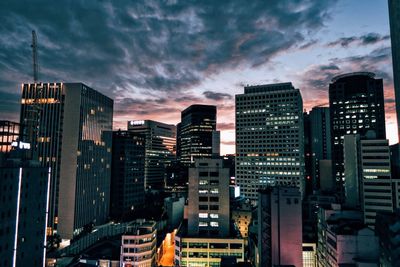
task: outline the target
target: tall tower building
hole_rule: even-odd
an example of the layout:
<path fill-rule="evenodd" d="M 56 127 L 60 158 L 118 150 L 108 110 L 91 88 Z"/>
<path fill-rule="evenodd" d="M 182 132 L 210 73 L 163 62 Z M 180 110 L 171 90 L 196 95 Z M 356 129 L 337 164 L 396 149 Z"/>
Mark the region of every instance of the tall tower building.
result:
<path fill-rule="evenodd" d="M 398 129 L 400 129 L 400 0 L 388 0 L 389 11 L 390 27 L 391 41 L 392 53 L 393 71 L 394 85 L 395 89 L 396 107 L 397 119 Z M 398 130 L 398 135 L 400 136 L 400 130 Z M 400 137 L 399 141 L 400 143 Z"/>
<path fill-rule="evenodd" d="M 189 186 L 188 209 L 188 232 L 189 236 L 195 236 L 204 237 L 208 236 L 215 237 L 228 237 L 230 232 L 229 227 L 230 222 L 229 193 L 229 168 L 223 168 L 223 159 L 196 159 L 194 167 L 189 169 Z"/>
<path fill-rule="evenodd" d="M 145 136 L 145 189 L 160 189 L 164 188 L 164 178 L 166 167 L 175 159 L 176 139 L 176 126 L 155 121 L 149 120 L 136 120 L 128 122 L 128 131 L 141 134 Z"/>
<path fill-rule="evenodd" d="M 258 196 L 257 192 L 259 188 L 269 185 L 296 185 L 304 194 L 304 139 L 302 98 L 299 90 L 294 88 L 291 83 L 282 83 L 266 85 L 244 87 L 244 94 L 236 95 L 236 180 L 244 196 L 256 203 Z"/>
<path fill-rule="evenodd" d="M 330 118 L 329 107 L 314 107 L 309 114 L 309 118 L 310 122 L 309 126 L 310 138 L 310 142 L 311 172 L 310 172 L 314 190 L 320 188 L 320 160 L 330 160 L 332 151 L 331 150 L 331 137 Z"/>
<path fill-rule="evenodd" d="M 101 224 L 105 222 L 109 212 L 110 177 L 111 171 L 111 156 L 113 100 L 81 83 L 34 83 L 22 85 L 22 100 L 20 120 L 22 140 L 31 144 L 34 156 L 41 162 L 42 166 L 51 167 L 50 191 L 49 234 L 55 229 L 62 238 L 69 239 L 82 230 L 84 225 L 90 223 Z"/>
<path fill-rule="evenodd" d="M 332 135 L 332 173 L 337 185 L 337 190 L 343 201 L 344 168 L 343 151 L 344 134 L 360 134 L 362 139 L 369 129 L 375 131 L 377 139 L 386 139 L 385 128 L 385 114 L 384 107 L 383 84 L 382 79 L 375 79 L 374 73 L 364 72 L 355 72 L 334 77 L 329 86 L 330 120 Z"/>
<path fill-rule="evenodd" d="M 144 174 L 145 166 L 145 137 L 139 134 L 127 131 L 113 131 L 112 150 L 112 171 L 111 184 L 110 207 L 110 216 L 117 219 L 125 214 L 136 209 L 144 204 L 145 200 Z"/>
<path fill-rule="evenodd" d="M 218 142 L 213 142 L 213 136 L 219 138 L 214 132 L 216 129 L 216 106 L 206 105 L 193 105 L 181 112 L 181 121 L 178 127 L 178 135 L 177 133 L 178 146 L 177 157 L 180 162 L 186 166 L 188 166 L 193 163 L 195 158 L 211 158 L 213 152 L 213 146 Z M 215 146 L 214 151 L 216 151 Z"/>
<path fill-rule="evenodd" d="M 381 140 L 375 139 L 371 131 L 364 140 L 360 140 L 360 135 L 345 135 L 344 140 L 345 193 L 346 201 L 346 206 L 354 208 L 361 208 L 364 216 L 364 223 L 371 228 L 375 228 L 375 219 L 377 211 L 383 211 L 392 212 L 399 207 L 398 199 L 400 194 L 397 189 L 399 180 L 391 178 L 390 150 L 388 140 Z"/>
<path fill-rule="evenodd" d="M 302 206 L 301 195 L 298 188 L 294 187 L 275 187 L 263 189 L 259 193 L 258 208 L 257 212 L 258 222 L 257 224 L 258 232 L 257 244 L 259 256 L 259 264 L 256 266 L 302 266 Z"/>

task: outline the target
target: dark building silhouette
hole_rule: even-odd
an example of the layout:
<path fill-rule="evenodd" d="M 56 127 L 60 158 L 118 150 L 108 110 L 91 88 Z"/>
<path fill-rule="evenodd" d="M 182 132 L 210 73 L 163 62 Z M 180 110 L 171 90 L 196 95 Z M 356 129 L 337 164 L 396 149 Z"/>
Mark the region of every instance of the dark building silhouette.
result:
<path fill-rule="evenodd" d="M 312 185 L 312 189 L 316 190 L 320 189 L 320 160 L 327 160 L 331 159 L 332 150 L 331 149 L 331 137 L 330 118 L 329 107 L 314 107 L 308 115 L 309 139 L 309 160 L 310 168 L 309 172 L 310 178 Z"/>
<path fill-rule="evenodd" d="M 181 116 L 181 121 L 178 125 L 177 142 L 177 158 L 183 165 L 188 166 L 193 163 L 195 158 L 211 158 L 213 154 L 213 144 L 214 146 L 218 143 L 213 141 L 213 135 L 216 136 L 216 106 L 206 105 L 193 105 L 182 111 Z M 214 151 L 216 151 L 215 147 Z"/>
<path fill-rule="evenodd" d="M 15 122 L 5 120 L 1 120 L 0 123 L 0 152 L 10 152 L 11 150 L 11 146 L 12 142 L 17 140 L 19 136 L 19 124 Z"/>
<path fill-rule="evenodd" d="M 344 168 L 343 149 L 344 135 L 353 134 L 360 134 L 362 140 L 367 132 L 371 130 L 375 131 L 377 139 L 386 139 L 385 128 L 385 115 L 384 106 L 383 83 L 382 79 L 375 79 L 375 74 L 367 72 L 356 72 L 340 75 L 333 78 L 329 86 L 330 118 L 332 142 L 332 173 L 337 185 L 337 190 L 342 199 L 343 197 L 343 190 Z"/>
<path fill-rule="evenodd" d="M 175 158 L 176 140 L 176 127 L 172 125 L 150 120 L 135 120 L 128 122 L 128 131 L 142 134 L 145 138 L 145 180 L 144 179 L 146 189 L 163 189 L 165 184 L 165 173 L 166 169 L 172 162 Z"/>
<path fill-rule="evenodd" d="M 393 73 L 394 83 L 396 103 L 396 108 L 398 129 L 400 129 L 400 0 L 388 0 L 389 13 L 390 25 L 391 43 L 392 51 Z M 400 130 L 398 130 L 398 134 L 400 137 Z"/>
<path fill-rule="evenodd" d="M 113 104 L 113 100 L 93 89 L 81 83 L 34 83 L 22 85 L 21 111 L 20 116 L 21 140 L 31 144 L 33 157 L 38 159 L 42 166 L 51 167 L 49 225 L 51 233 L 54 229 L 64 239 L 70 239 L 75 235 L 80 233 L 85 225 L 90 223 L 101 224 L 105 223 L 109 213 L 109 204 L 111 168 L 111 155 Z"/>
<path fill-rule="evenodd" d="M 110 205 L 110 216 L 117 219 L 122 217 L 126 213 L 131 212 L 143 205 L 145 200 L 145 188 L 144 183 L 145 171 L 145 136 L 135 133 L 127 131 L 113 131 L 112 154 L 112 171 Z"/>
<path fill-rule="evenodd" d="M 44 261 L 46 253 L 45 245 L 46 241 L 49 181 L 50 175 L 50 168 L 41 166 L 39 162 L 26 157 L 28 151 L 23 148 L 28 148 L 30 144 L 25 144 L 17 143 L 11 153 L 3 154 L 0 160 L 0 186 L 1 190 L 0 197 L 0 266 L 4 267 L 27 266 L 44 266 Z"/>
<path fill-rule="evenodd" d="M 400 244 L 398 241 L 400 238 L 400 209 L 395 212 L 378 212 L 376 218 L 375 232 L 379 239 L 379 248 L 380 256 L 379 254 L 380 262 L 380 266 L 400 266 Z"/>

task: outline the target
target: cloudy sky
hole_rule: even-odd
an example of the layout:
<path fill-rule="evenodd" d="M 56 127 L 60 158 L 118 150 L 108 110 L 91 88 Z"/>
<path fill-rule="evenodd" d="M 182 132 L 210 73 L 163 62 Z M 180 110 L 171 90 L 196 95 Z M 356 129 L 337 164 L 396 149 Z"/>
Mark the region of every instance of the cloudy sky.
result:
<path fill-rule="evenodd" d="M 192 104 L 199 103 L 218 105 L 218 127 L 222 132 L 222 153 L 234 153 L 234 95 L 243 92 L 243 86 L 258 84 L 290 81 L 301 90 L 305 109 L 310 110 L 314 105 L 326 104 L 329 81 L 334 76 L 340 73 L 355 71 L 371 71 L 384 79 L 386 103 L 386 120 L 388 137 L 392 143 L 397 142 L 394 106 L 387 0 L 274 0 L 244 1 L 210 0 L 206 1 L 184 0 L 137 0 L 27 1 L 1 0 L 0 8 L 0 119 L 18 120 L 19 113 L 20 83 L 32 81 L 31 47 L 31 29 L 37 32 L 39 48 L 40 80 L 46 82 L 61 81 L 68 82 L 81 81 L 114 99 L 114 128 L 126 128 L 126 121 L 133 119 L 150 119 L 176 124 L 180 119 L 180 111 Z"/>

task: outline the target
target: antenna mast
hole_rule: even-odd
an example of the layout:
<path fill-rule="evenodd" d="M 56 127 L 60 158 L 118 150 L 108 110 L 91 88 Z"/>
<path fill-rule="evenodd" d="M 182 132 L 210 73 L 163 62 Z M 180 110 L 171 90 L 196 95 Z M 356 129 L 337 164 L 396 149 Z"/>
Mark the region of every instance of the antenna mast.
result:
<path fill-rule="evenodd" d="M 33 64 L 33 74 L 34 82 L 36 83 L 38 80 L 38 67 L 37 50 L 37 38 L 35 30 L 32 30 L 32 41 L 31 48 L 32 46 Z"/>

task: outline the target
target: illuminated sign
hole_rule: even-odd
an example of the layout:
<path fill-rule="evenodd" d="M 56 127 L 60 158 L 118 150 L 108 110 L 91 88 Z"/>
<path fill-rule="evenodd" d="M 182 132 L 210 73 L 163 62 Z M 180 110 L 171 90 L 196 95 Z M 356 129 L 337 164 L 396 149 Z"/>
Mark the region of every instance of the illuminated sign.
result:
<path fill-rule="evenodd" d="M 31 148 L 30 143 L 20 142 L 22 141 L 16 142 L 18 141 L 15 141 L 11 143 L 12 148 L 13 147 L 17 147 L 21 149 L 29 149 Z"/>
<path fill-rule="evenodd" d="M 144 120 L 138 120 L 134 121 L 130 121 L 130 125 L 143 125 L 145 123 Z"/>

